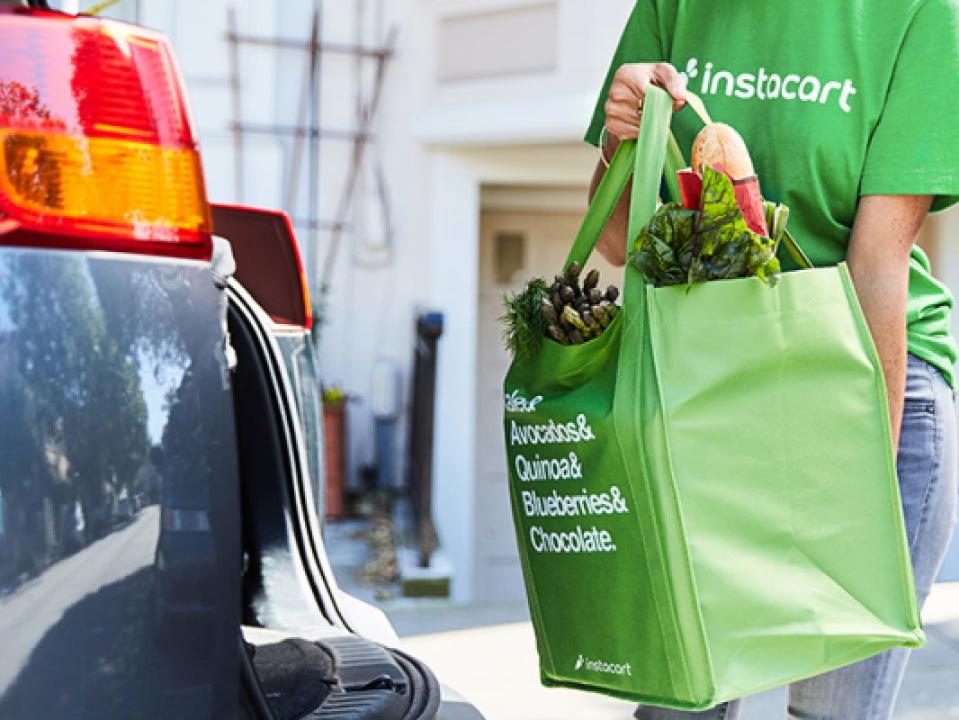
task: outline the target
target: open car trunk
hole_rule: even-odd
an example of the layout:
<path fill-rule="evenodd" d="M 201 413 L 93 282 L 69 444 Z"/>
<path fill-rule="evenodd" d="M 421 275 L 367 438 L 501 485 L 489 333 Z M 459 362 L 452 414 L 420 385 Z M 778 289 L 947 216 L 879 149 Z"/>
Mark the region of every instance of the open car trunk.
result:
<path fill-rule="evenodd" d="M 249 684 L 256 686 L 245 689 L 248 694 L 260 694 L 276 720 L 299 720 L 303 718 L 406 720 L 435 717 L 439 705 L 440 689 L 431 672 L 416 660 L 398 651 L 387 649 L 356 636 L 347 636 L 316 641 L 293 638 L 247 628 L 244 635 L 256 641 L 245 645 Z"/>
<path fill-rule="evenodd" d="M 242 696 L 243 717 L 283 720 L 330 718 L 357 720 L 410 720 L 436 717 L 441 695 L 437 680 L 426 667 L 406 655 L 352 634 L 329 600 L 333 594 L 315 563 L 317 548 L 304 517 L 304 498 L 296 483 L 302 483 L 307 472 L 297 451 L 298 435 L 296 416 L 281 362 L 269 337 L 263 314 L 239 285 L 230 289 L 229 330 L 237 361 L 232 380 L 241 484 L 243 565 L 242 592 L 243 643 L 241 654 L 244 681 Z"/>

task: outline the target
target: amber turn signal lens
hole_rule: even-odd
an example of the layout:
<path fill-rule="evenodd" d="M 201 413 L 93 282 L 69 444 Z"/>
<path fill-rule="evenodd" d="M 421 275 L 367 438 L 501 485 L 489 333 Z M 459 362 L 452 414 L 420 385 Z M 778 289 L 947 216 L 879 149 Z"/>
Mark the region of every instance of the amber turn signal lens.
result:
<path fill-rule="evenodd" d="M 172 149 L 136 142 L 106 138 L 81 138 L 42 132 L 0 131 L 0 191 L 23 212 L 43 219 L 44 224 L 56 224 L 58 219 L 70 220 L 69 225 L 111 234 L 120 233 L 142 240 L 177 240 L 183 233 L 210 232 L 210 223 L 207 204 L 202 193 L 201 169 L 197 152 L 186 149 Z"/>

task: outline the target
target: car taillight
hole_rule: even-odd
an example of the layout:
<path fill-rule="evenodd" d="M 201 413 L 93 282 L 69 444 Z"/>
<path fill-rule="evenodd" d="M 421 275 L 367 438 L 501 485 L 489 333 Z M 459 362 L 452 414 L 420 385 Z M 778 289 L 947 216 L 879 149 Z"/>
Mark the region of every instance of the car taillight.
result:
<path fill-rule="evenodd" d="M 282 211 L 234 205 L 214 204 L 212 208 L 214 233 L 230 241 L 236 263 L 236 278 L 276 323 L 284 325 L 297 325 L 309 330 L 314 325 L 307 277 L 290 218 Z"/>
<path fill-rule="evenodd" d="M 44 13 L 42 17 L 23 12 L 0 14 L 0 212 L 27 230 L 83 239 L 83 249 L 110 250 L 209 259 L 212 250 L 210 209 L 206 197 L 197 141 L 187 109 L 181 80 L 169 44 L 161 35 L 116 22 Z M 63 238 L 51 244 L 64 246 Z"/>
<path fill-rule="evenodd" d="M 312 330 L 314 322 L 312 303 L 309 291 L 309 284 L 305 271 L 301 270 L 300 276 L 301 288 L 301 293 L 303 297 L 305 317 L 304 326 L 307 330 Z"/>

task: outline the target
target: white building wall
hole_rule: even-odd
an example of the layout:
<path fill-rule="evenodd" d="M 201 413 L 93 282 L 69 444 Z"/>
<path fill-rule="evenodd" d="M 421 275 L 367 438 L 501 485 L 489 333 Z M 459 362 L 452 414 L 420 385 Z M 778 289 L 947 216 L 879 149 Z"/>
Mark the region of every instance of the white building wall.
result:
<path fill-rule="evenodd" d="M 429 157 L 429 173 L 409 204 L 413 223 L 429 219 L 430 227 L 414 226 L 412 235 L 430 241 L 416 250 L 429 256 L 432 303 L 446 313 L 448 328 L 440 349 L 435 460 L 435 507 L 438 530 L 456 573 L 453 589 L 455 599 L 463 601 L 485 596 L 492 574 L 488 569 L 477 514 L 487 510 L 475 476 L 477 443 L 476 364 L 480 190 L 484 184 L 585 185 L 596 156 L 579 143 L 619 31 L 617 18 L 625 18 L 632 3 L 619 0 L 593 3 L 591 9 L 574 0 L 551 3 L 509 2 L 485 0 L 436 0 L 419 4 L 423 12 L 415 26 L 416 61 L 403 88 L 405 125 L 395 127 L 401 141 L 411 144 L 410 160 L 419 167 Z M 446 44 L 439 35 L 450 26 L 444 24 L 464 17 L 482 27 L 484 22 L 497 22 L 512 9 L 526 10 L 531 7 L 555 12 L 555 22 L 543 22 L 557 37 L 528 39 L 546 46 L 539 58 L 553 54 L 553 70 L 451 80 L 441 65 Z M 492 42 L 488 53 L 510 52 Z M 537 62 L 535 53 L 522 56 L 521 62 Z"/>

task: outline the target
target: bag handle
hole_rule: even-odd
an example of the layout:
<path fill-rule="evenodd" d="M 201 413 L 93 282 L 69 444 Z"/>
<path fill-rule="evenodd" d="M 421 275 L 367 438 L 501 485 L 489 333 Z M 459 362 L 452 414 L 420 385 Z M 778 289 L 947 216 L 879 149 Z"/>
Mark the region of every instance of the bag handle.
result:
<path fill-rule="evenodd" d="M 645 95 L 639 135 L 637 140 L 629 214 L 626 251 L 627 255 L 631 244 L 656 211 L 662 179 L 665 175 L 675 177 L 675 170 L 669 166 L 676 161 L 676 157 L 669 158 L 667 153 L 673 112 L 673 99 L 667 92 L 650 84 Z"/>
<path fill-rule="evenodd" d="M 622 141 L 600 183 L 588 208 L 564 265 L 564 269 L 574 262 L 584 266 L 624 192 L 631 175 L 634 179 L 629 208 L 629 222 L 626 241 L 628 254 L 630 244 L 655 212 L 660 189 L 660 178 L 664 179 L 671 198 L 678 202 L 680 197 L 676 172 L 688 166 L 670 128 L 672 113 L 672 97 L 658 86 L 649 85 L 644 99 L 643 116 L 638 140 Z M 813 268 L 812 263 L 787 229 L 781 243 L 797 265 L 803 269 Z M 711 123 L 711 118 L 699 97 L 687 90 L 687 103 L 705 125 Z"/>
<path fill-rule="evenodd" d="M 650 85 L 645 95 L 642 120 L 638 139 L 621 141 L 590 203 L 564 265 L 564 269 L 574 262 L 583 267 L 624 192 L 630 177 L 634 177 L 629 209 L 629 230 L 627 234 L 627 247 L 638 231 L 648 222 L 656 208 L 660 180 L 665 170 L 667 143 L 672 112 L 672 99 L 664 90 Z"/>

